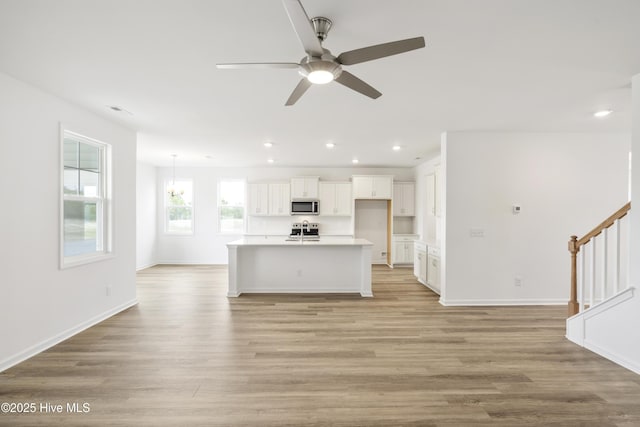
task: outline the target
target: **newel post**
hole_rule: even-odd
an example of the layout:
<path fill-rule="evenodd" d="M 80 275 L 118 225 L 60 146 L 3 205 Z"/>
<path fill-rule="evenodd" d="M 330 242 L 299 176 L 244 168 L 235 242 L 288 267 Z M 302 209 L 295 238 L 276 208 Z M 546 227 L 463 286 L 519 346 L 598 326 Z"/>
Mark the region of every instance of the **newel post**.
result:
<path fill-rule="evenodd" d="M 568 249 L 571 255 L 571 298 L 568 304 L 568 313 L 569 317 L 570 317 L 578 313 L 579 309 L 579 305 L 577 299 L 577 258 L 576 256 L 579 249 L 577 242 L 577 236 L 573 235 L 570 239 L 568 243 Z"/>

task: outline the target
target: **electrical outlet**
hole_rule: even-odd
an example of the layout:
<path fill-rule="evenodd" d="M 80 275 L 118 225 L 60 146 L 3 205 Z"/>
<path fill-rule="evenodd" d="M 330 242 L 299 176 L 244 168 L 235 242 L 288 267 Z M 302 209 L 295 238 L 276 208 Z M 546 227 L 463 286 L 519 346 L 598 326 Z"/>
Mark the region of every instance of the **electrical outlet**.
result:
<path fill-rule="evenodd" d="M 518 276 L 517 275 L 514 279 L 514 284 L 517 288 L 518 287 L 522 286 L 522 281 L 523 281 L 522 277 Z"/>

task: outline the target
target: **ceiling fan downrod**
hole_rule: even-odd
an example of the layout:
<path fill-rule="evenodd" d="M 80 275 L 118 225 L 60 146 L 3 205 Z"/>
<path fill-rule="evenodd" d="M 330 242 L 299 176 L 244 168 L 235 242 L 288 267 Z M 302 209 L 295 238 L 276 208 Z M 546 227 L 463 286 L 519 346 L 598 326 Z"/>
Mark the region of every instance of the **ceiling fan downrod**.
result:
<path fill-rule="evenodd" d="M 317 37 L 321 41 L 325 40 L 332 25 L 332 21 L 330 19 L 323 17 L 315 17 L 310 19 Z"/>

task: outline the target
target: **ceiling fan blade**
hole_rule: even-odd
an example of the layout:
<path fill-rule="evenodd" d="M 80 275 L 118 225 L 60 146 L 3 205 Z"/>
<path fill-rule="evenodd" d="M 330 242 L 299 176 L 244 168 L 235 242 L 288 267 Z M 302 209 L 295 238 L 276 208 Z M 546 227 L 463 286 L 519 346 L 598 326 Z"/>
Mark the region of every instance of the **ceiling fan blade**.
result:
<path fill-rule="evenodd" d="M 425 41 L 423 36 L 414 38 L 396 41 L 367 47 L 346 52 L 344 52 L 337 57 L 337 61 L 344 65 L 353 65 L 368 61 L 390 56 L 421 48 L 425 47 Z"/>
<path fill-rule="evenodd" d="M 312 84 L 307 78 L 302 78 L 286 102 L 284 106 L 290 106 L 295 104 L 299 99 L 307 90 Z"/>
<path fill-rule="evenodd" d="M 304 48 L 305 52 L 315 57 L 320 57 L 323 53 L 323 49 L 307 14 L 299 0 L 283 0 L 283 3 L 292 25 L 300 41 Z"/>
<path fill-rule="evenodd" d="M 225 63 L 221 64 L 216 64 L 217 69 L 248 69 L 246 68 L 255 69 L 283 69 L 298 68 L 299 64 L 295 63 Z"/>
<path fill-rule="evenodd" d="M 337 82 L 345 86 L 362 94 L 371 98 L 376 99 L 382 95 L 380 92 L 357 77 L 352 74 L 348 72 L 343 70 L 341 74 L 334 80 Z"/>

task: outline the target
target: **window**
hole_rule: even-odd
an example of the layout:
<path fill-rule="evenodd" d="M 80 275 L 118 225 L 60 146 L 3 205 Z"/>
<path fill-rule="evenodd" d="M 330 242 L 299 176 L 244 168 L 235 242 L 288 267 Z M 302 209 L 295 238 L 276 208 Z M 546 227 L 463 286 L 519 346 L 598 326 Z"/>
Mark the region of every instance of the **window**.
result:
<path fill-rule="evenodd" d="M 190 180 L 177 180 L 173 179 L 165 183 L 165 232 L 169 234 L 193 234 L 193 182 Z"/>
<path fill-rule="evenodd" d="M 245 182 L 242 180 L 223 180 L 219 182 L 218 195 L 218 206 L 219 232 L 225 234 L 242 234 L 244 230 L 245 204 Z"/>
<path fill-rule="evenodd" d="M 63 129 L 62 134 L 62 204 L 61 245 L 61 266 L 64 267 L 89 262 L 106 255 L 110 252 L 109 207 L 108 172 L 110 146 L 100 142 Z"/>

